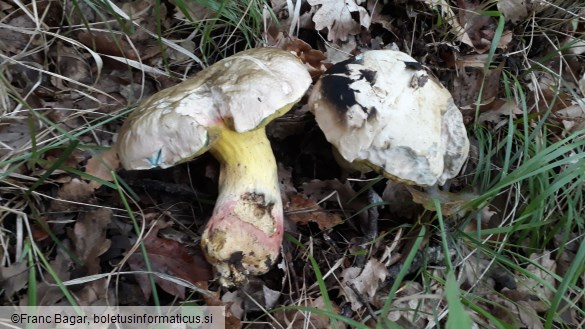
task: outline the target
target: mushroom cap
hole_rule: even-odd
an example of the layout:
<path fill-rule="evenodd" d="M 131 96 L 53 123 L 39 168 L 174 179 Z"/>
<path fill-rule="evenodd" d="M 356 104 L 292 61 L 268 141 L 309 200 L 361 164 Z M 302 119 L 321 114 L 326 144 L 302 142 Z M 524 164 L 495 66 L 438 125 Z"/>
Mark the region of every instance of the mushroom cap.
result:
<path fill-rule="evenodd" d="M 458 173 L 467 157 L 469 149 L 469 142 L 461 114 L 448 91 L 424 70 L 421 64 L 405 53 L 389 50 L 375 50 L 365 52 L 353 58 L 334 64 L 317 82 L 309 98 L 309 107 L 329 142 L 334 145 L 344 159 L 353 163 L 364 163 L 390 178 L 410 184 L 425 186 L 441 184 Z"/>
<path fill-rule="evenodd" d="M 190 159 L 207 151 L 219 136 L 222 129 L 231 129 L 237 132 L 244 132 L 262 128 L 273 119 L 284 114 L 295 103 L 302 97 L 312 81 L 308 72 L 298 58 L 289 52 L 275 48 L 257 48 L 244 51 L 222 60 L 201 71 L 194 76 L 170 88 L 160 91 L 144 101 L 134 110 L 124 123 L 120 131 L 117 142 L 117 150 L 123 167 L 127 169 L 149 169 L 155 167 L 166 168 Z"/>

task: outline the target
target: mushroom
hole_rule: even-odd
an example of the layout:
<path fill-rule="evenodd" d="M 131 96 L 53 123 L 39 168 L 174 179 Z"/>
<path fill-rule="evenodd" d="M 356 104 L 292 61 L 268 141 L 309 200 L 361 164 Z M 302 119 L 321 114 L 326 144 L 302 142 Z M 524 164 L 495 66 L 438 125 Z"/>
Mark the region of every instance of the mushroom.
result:
<path fill-rule="evenodd" d="M 209 150 L 220 163 L 219 193 L 213 213 L 202 235 L 201 244 L 207 259 L 214 266 L 220 277 L 220 283 L 225 286 L 239 285 L 245 282 L 248 275 L 258 275 L 268 271 L 279 255 L 283 236 L 283 211 L 277 176 L 277 167 L 264 127 L 273 119 L 286 113 L 304 94 L 311 83 L 311 77 L 298 58 L 289 52 L 274 48 L 261 48 L 247 50 L 220 61 L 201 71 L 193 77 L 177 85 L 159 92 L 142 102 L 127 119 L 120 130 L 116 148 L 122 165 L 125 169 L 148 169 L 156 167 L 165 168 L 187 161 Z"/>
<path fill-rule="evenodd" d="M 426 186 L 442 185 L 447 180 L 457 175 L 468 155 L 469 143 L 461 114 L 448 91 L 424 70 L 423 66 L 405 53 L 391 50 L 375 50 L 366 52 L 330 67 L 315 85 L 309 99 L 309 108 L 314 114 L 318 124 L 328 140 L 343 159 L 354 165 L 365 166 L 377 171 L 388 178 L 413 185 Z"/>

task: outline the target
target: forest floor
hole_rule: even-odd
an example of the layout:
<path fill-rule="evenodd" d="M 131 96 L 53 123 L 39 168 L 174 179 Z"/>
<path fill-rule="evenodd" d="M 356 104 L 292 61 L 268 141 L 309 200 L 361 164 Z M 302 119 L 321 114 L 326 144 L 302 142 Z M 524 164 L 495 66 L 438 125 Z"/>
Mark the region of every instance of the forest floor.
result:
<path fill-rule="evenodd" d="M 0 3 L 0 297 L 2 305 L 110 304 L 117 305 L 171 305 L 184 304 L 227 306 L 226 327 L 327 328 L 345 327 L 420 328 L 585 328 L 585 138 L 585 3 L 577 1 L 379 0 L 235 0 L 144 0 L 24 1 L 8 0 Z M 297 53 L 315 81 L 333 64 L 368 50 L 397 49 L 414 57 L 449 90 L 462 113 L 470 141 L 469 157 L 460 173 L 434 194 L 368 173 L 351 172 L 337 163 L 331 148 L 307 107 L 306 96 L 288 113 L 269 124 L 266 128 L 277 162 L 285 213 L 286 232 L 280 259 L 273 269 L 235 290 L 220 287 L 198 244 L 216 201 L 219 163 L 209 154 L 165 170 L 122 171 L 112 148 L 123 120 L 140 101 L 241 50 L 262 46 L 279 47 Z"/>

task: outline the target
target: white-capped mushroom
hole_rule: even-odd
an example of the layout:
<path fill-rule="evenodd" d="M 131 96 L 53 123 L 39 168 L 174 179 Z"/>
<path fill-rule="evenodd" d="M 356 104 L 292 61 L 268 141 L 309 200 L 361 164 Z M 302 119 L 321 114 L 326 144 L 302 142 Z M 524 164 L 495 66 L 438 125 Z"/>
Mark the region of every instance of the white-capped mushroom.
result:
<path fill-rule="evenodd" d="M 277 177 L 276 163 L 263 127 L 271 120 L 284 114 L 303 96 L 311 83 L 310 75 L 299 60 L 289 52 L 273 48 L 261 48 L 244 51 L 216 63 L 187 80 L 173 87 L 161 91 L 140 104 L 125 122 L 119 134 L 117 149 L 121 163 L 125 169 L 147 169 L 157 167 L 165 168 L 186 161 L 209 150 L 220 163 L 219 193 L 213 213 L 202 236 L 202 249 L 219 274 L 221 283 L 227 286 L 244 283 L 248 274 L 257 275 L 267 272 L 278 256 L 283 236 L 283 212 Z"/>
<path fill-rule="evenodd" d="M 416 60 L 402 52 L 390 50 L 377 50 L 365 52 L 348 60 L 336 64 L 326 71 L 316 84 L 309 98 L 309 106 L 327 139 L 345 160 L 357 164 L 366 165 L 390 178 L 407 183 L 423 186 L 441 184 L 458 173 L 467 157 L 469 144 L 461 113 L 454 103 L 451 95 L 445 88 L 426 72 Z"/>

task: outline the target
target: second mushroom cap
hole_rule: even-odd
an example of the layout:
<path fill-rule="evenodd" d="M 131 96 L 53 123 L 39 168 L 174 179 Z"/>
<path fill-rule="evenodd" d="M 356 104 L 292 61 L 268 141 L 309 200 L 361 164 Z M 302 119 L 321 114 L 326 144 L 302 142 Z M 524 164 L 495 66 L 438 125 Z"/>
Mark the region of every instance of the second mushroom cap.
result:
<path fill-rule="evenodd" d="M 426 186 L 441 184 L 458 173 L 467 157 L 469 144 L 461 113 L 454 103 L 451 95 L 446 89 L 425 71 L 421 64 L 405 53 L 391 50 L 378 50 L 365 52 L 348 60 L 334 64 L 317 82 L 309 98 L 309 107 L 329 142 L 334 145 L 342 157 L 349 162 L 365 164 L 390 178 L 411 184 Z"/>

